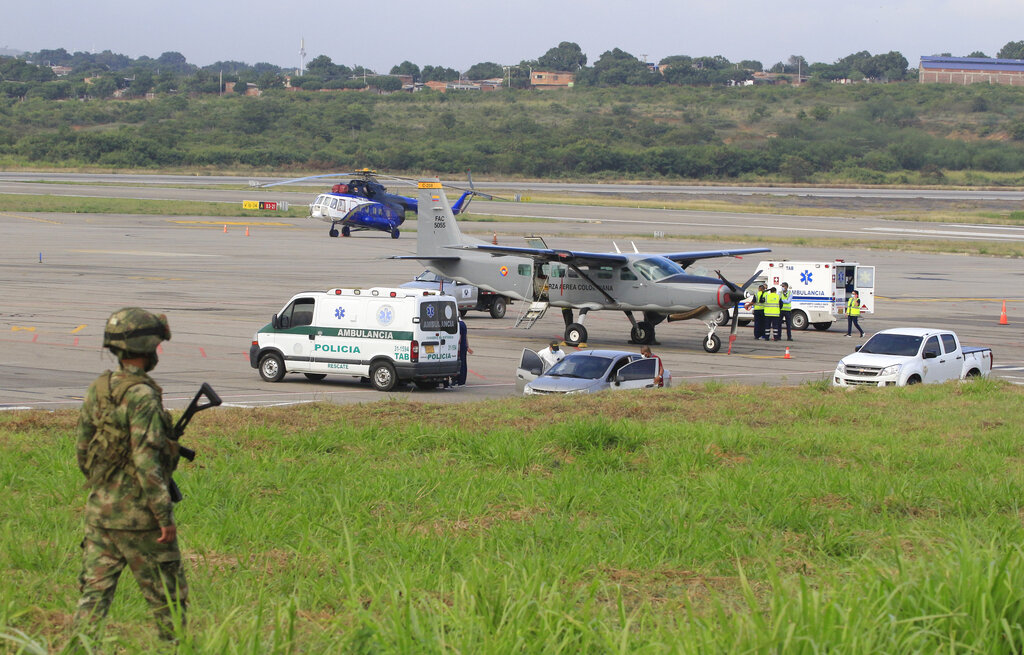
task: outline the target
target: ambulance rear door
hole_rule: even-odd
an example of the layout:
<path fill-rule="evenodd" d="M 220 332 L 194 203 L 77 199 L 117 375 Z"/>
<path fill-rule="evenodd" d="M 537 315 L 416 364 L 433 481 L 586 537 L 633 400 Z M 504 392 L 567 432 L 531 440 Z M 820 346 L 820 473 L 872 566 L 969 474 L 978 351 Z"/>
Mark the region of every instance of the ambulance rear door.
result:
<path fill-rule="evenodd" d="M 875 300 L 875 266 L 869 266 L 857 265 L 855 273 L 855 288 L 859 294 L 862 313 L 874 314 Z"/>

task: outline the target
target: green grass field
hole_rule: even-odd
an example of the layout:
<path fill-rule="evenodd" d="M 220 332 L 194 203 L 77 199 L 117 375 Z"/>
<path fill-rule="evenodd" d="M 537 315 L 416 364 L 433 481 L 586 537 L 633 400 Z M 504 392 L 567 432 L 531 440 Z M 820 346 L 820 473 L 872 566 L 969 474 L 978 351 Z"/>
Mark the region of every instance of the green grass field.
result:
<path fill-rule="evenodd" d="M 185 653 L 1019 653 L 1024 646 L 1023 444 L 1024 390 L 983 380 L 975 383 L 843 393 L 819 383 L 784 389 L 707 384 L 662 391 L 565 398 L 520 398 L 471 404 L 428 404 L 401 400 L 346 406 L 323 404 L 264 410 L 220 409 L 197 416 L 186 439 L 200 455 L 176 474 L 187 498 L 177 510 L 192 597 L 190 624 L 178 650 Z M 6 412 L 0 415 L 0 585 L 0 652 L 61 652 L 71 637 L 69 622 L 75 604 L 84 493 L 72 450 L 75 412 Z M 105 635 L 104 652 L 148 653 L 156 646 L 152 627 L 135 582 L 123 580 Z"/>

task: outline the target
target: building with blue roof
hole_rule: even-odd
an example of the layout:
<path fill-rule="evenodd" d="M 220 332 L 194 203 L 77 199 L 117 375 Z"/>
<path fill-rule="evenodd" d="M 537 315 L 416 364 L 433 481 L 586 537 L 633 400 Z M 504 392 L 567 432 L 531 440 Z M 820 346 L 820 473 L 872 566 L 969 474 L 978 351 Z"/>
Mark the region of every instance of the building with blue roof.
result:
<path fill-rule="evenodd" d="M 921 56 L 919 70 L 919 82 L 924 83 L 968 84 L 981 83 L 1024 86 L 1024 60 L 968 57 Z"/>

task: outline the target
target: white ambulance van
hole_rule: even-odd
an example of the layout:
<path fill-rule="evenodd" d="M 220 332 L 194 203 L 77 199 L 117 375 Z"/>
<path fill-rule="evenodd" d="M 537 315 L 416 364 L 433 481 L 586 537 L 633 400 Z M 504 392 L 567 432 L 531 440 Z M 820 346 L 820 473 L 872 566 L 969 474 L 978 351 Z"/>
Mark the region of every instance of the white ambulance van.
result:
<path fill-rule="evenodd" d="M 837 259 L 832 261 L 817 262 L 778 260 L 761 261 L 756 267 L 761 273 L 748 289 L 750 296 L 762 282 L 769 288 L 774 287 L 781 293 L 781 282 L 787 282 L 791 291 L 792 325 L 794 329 L 807 329 L 809 324 L 820 330 L 827 330 L 834 321 L 846 315 L 846 303 L 853 290 L 859 291 L 862 315 L 874 313 L 875 299 L 875 267 Z M 744 325 L 753 318 L 752 313 L 744 309 L 742 303 L 739 310 L 739 321 Z"/>
<path fill-rule="evenodd" d="M 323 380 L 328 374 L 367 378 L 376 389 L 386 392 L 401 383 L 412 382 L 422 388 L 436 388 L 444 379 L 458 375 L 459 316 L 455 299 L 435 291 L 394 288 L 336 288 L 325 291 L 312 291 L 296 294 L 253 338 L 250 350 L 250 363 L 267 382 L 278 382 L 288 373 L 301 373 L 311 380 Z"/>

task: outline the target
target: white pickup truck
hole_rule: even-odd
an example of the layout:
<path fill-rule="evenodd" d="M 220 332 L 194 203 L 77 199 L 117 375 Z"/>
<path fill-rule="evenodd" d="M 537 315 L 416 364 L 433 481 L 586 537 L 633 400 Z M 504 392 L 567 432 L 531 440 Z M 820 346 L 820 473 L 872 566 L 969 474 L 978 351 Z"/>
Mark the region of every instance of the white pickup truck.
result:
<path fill-rule="evenodd" d="M 868 341 L 838 363 L 833 376 L 833 386 L 901 386 L 923 383 L 940 383 L 950 380 L 985 377 L 991 373 L 993 362 L 991 348 L 962 347 L 956 334 L 952 331 L 928 328 L 895 328 L 881 331 L 873 335 Z"/>

